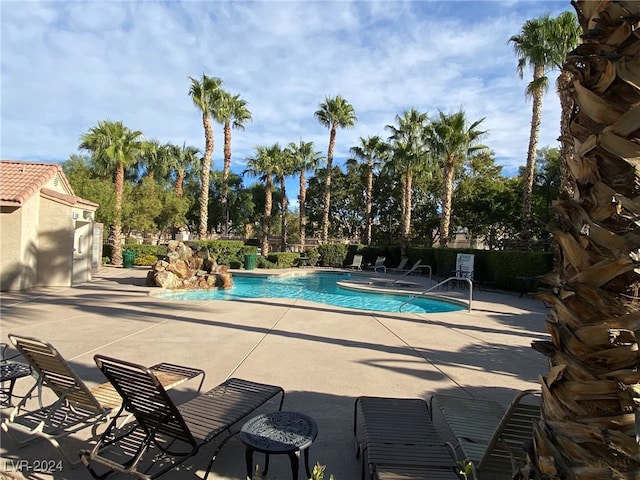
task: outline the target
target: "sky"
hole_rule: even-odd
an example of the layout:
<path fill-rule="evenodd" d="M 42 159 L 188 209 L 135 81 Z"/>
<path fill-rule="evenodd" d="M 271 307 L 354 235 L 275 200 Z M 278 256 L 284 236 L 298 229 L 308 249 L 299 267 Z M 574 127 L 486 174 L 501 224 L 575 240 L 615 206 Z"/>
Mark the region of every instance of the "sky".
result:
<path fill-rule="evenodd" d="M 342 166 L 359 139 L 374 135 L 390 136 L 384 126 L 396 123 L 396 116 L 411 108 L 433 115 L 464 110 L 469 121 L 484 119 L 480 127 L 489 132 L 482 142 L 491 148 L 505 175 L 514 176 L 525 163 L 531 122 L 531 103 L 525 96 L 526 85 L 532 80 L 532 70 L 526 70 L 522 79 L 518 76 L 516 55 L 508 41 L 528 19 L 573 9 L 568 1 L 543 0 L 355 1 L 156 1 L 73 1 L 0 0 L 1 70 L 1 159 L 60 162 L 79 152 L 80 136 L 102 120 L 121 121 L 129 128 L 142 131 L 146 138 L 204 149 L 202 118 L 189 96 L 190 77 L 200 78 L 202 74 L 222 79 L 224 89 L 245 99 L 253 118 L 243 130 L 233 130 L 232 171 L 240 173 L 257 146 L 313 141 L 317 151 L 327 154 L 329 131 L 313 117 L 324 99 L 341 95 L 353 106 L 358 120 L 354 128 L 338 130 L 334 162 Z M 539 147 L 558 147 L 560 104 L 554 89 L 556 74 L 551 73 L 552 85 L 544 99 Z M 222 169 L 223 127 L 214 123 L 215 146 L 213 166 Z M 289 196 L 295 199 L 296 182 L 292 179 Z M 247 177 L 246 186 L 257 181 Z"/>

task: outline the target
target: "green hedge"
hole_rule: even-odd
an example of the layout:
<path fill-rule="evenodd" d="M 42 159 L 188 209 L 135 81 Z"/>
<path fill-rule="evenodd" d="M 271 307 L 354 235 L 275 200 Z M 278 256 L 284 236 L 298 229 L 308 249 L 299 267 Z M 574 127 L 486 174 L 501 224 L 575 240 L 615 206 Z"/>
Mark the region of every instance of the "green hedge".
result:
<path fill-rule="evenodd" d="M 275 252 L 268 254 L 267 259 L 272 263 L 276 265 L 276 268 L 291 268 L 298 265 L 299 253 L 285 252 Z"/>
<path fill-rule="evenodd" d="M 319 255 L 319 262 L 321 266 L 340 268 L 344 266 L 346 262 L 348 245 L 337 242 L 336 244 L 325 244 L 317 247 Z"/>

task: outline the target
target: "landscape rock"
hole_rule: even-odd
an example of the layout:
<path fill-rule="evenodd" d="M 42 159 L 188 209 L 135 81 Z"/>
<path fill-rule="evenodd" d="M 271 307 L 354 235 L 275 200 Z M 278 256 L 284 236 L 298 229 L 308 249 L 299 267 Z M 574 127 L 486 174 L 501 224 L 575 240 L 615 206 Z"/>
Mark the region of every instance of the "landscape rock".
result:
<path fill-rule="evenodd" d="M 202 247 L 196 252 L 182 242 L 176 241 L 169 241 L 167 256 L 163 259 L 156 262 L 147 276 L 146 282 L 147 286 L 157 286 L 167 289 L 228 289 L 233 287 L 232 277 L 227 265 L 219 265 L 211 256 L 208 248 Z"/>

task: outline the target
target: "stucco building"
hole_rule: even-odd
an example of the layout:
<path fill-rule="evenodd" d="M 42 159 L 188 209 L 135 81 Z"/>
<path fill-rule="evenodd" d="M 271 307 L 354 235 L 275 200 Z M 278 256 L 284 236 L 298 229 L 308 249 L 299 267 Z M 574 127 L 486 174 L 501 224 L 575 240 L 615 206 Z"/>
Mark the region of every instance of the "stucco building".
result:
<path fill-rule="evenodd" d="M 102 242 L 102 225 L 93 222 L 98 205 L 75 195 L 59 164 L 0 160 L 0 291 L 21 290 L 37 286 L 71 286 L 91 280 L 92 271 L 100 267 Z"/>

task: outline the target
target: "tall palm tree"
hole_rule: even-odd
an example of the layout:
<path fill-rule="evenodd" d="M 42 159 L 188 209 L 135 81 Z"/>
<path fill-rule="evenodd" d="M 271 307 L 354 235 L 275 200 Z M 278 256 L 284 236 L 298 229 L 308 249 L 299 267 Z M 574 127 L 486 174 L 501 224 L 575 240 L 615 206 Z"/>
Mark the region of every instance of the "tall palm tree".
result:
<path fill-rule="evenodd" d="M 287 245 L 287 227 L 288 199 L 286 191 L 286 178 L 294 174 L 295 173 L 293 159 L 287 149 L 281 150 L 282 149 L 275 150 L 274 148 L 272 155 L 275 165 L 274 178 L 279 182 L 281 191 L 281 202 L 280 206 L 281 216 L 281 233 L 282 237 L 281 244 L 281 251 L 286 251 Z"/>
<path fill-rule="evenodd" d="M 540 479 L 640 479 L 639 433 L 640 411 L 640 366 L 638 292 L 640 288 L 640 201 L 640 175 L 637 160 L 640 156 L 640 124 L 637 105 L 639 101 L 640 39 L 635 33 L 640 11 L 640 2 L 601 2 L 579 1 L 573 4 L 584 32 L 583 43 L 567 55 L 565 67 L 572 76 L 569 92 L 574 106 L 568 114 L 568 124 L 576 150 L 573 156 L 563 158 L 568 175 L 569 188 L 561 192 L 554 205 L 555 216 L 548 226 L 556 243 L 554 271 L 545 277 L 550 289 L 539 295 L 551 308 L 546 324 L 552 341 L 535 343 L 535 347 L 548 356 L 550 371 L 541 379 L 542 399 L 542 417 L 535 430 L 534 466 Z"/>
<path fill-rule="evenodd" d="M 384 158 L 388 150 L 388 145 L 378 136 L 370 136 L 366 138 L 360 137 L 360 145 L 351 147 L 350 151 L 355 158 L 361 160 L 365 163 L 367 176 L 365 192 L 365 226 L 363 243 L 370 246 L 371 240 L 373 219 L 372 216 L 373 194 L 373 185 L 374 171 L 382 167 L 384 162 Z"/>
<path fill-rule="evenodd" d="M 447 247 L 450 234 L 450 224 L 452 213 L 452 205 L 454 185 L 454 178 L 457 166 L 474 154 L 489 150 L 486 146 L 478 143 L 480 139 L 486 135 L 486 131 L 478 130 L 479 125 L 483 122 L 484 118 L 476 121 L 469 125 L 464 110 L 449 114 L 439 113 L 439 118 L 432 121 L 428 129 L 428 141 L 431 154 L 443 160 L 443 187 L 441 205 L 440 238 L 439 242 L 441 247 Z"/>
<path fill-rule="evenodd" d="M 401 205 L 401 255 L 406 255 L 409 242 L 411 225 L 412 197 L 414 175 L 429 171 L 432 166 L 432 158 L 426 142 L 426 132 L 428 117 L 427 113 L 420 113 L 414 109 L 408 109 L 401 115 L 396 115 L 396 125 L 388 125 L 384 128 L 392 133 L 389 139 L 391 143 L 390 150 L 390 157 L 386 165 L 400 176 L 402 186 Z"/>
<path fill-rule="evenodd" d="M 287 149 L 293 163 L 292 167 L 294 173 L 299 173 L 299 194 L 298 198 L 299 204 L 299 223 L 301 248 L 304 253 L 306 238 L 306 225 L 307 221 L 306 212 L 306 172 L 317 169 L 323 159 L 321 152 L 314 151 L 314 142 L 305 142 L 301 141 L 297 144 L 293 142 L 289 144 Z"/>
<path fill-rule="evenodd" d="M 221 94 L 222 79 L 215 77 L 209 77 L 203 73 L 200 80 L 190 77 L 189 78 L 191 82 L 189 94 L 192 99 L 193 103 L 202 115 L 202 121 L 205 134 L 205 151 L 202 163 L 201 175 L 200 210 L 199 234 L 200 238 L 206 238 L 208 230 L 208 208 L 209 194 L 210 174 L 212 163 L 212 157 L 214 149 L 214 136 L 212 122 L 212 117 L 220 100 Z"/>
<path fill-rule="evenodd" d="M 244 123 L 252 120 L 252 114 L 247 107 L 247 101 L 241 98 L 240 95 L 232 95 L 228 92 L 223 90 L 218 107 L 215 112 L 215 117 L 217 121 L 223 124 L 224 134 L 224 158 L 221 191 L 221 212 L 228 212 L 229 175 L 231 163 L 231 152 L 232 128 L 240 130 L 244 130 Z M 228 235 L 228 224 L 225 223 L 225 234 Z"/>
<path fill-rule="evenodd" d="M 272 208 L 273 179 L 277 172 L 280 164 L 282 160 L 283 152 L 279 144 L 277 143 L 271 146 L 257 146 L 253 157 L 246 158 L 247 167 L 243 173 L 256 177 L 265 184 L 265 200 L 264 215 L 262 225 L 261 250 L 264 256 L 268 255 L 270 249 L 269 242 L 269 237 L 271 228 Z"/>
<path fill-rule="evenodd" d="M 322 239 L 325 243 L 328 238 L 329 220 L 331 193 L 331 176 L 337 128 L 351 128 L 356 124 L 357 120 L 353 106 L 347 102 L 344 98 L 339 95 L 335 97 L 326 97 L 324 102 L 319 105 L 319 109 L 314 114 L 315 118 L 324 126 L 330 129 L 330 135 L 327 158 L 324 199 L 322 229 Z"/>
<path fill-rule="evenodd" d="M 113 177 L 115 195 L 114 218 L 111 230 L 113 239 L 112 264 L 122 266 L 122 214 L 125 170 L 135 164 L 144 151 L 144 143 L 142 131 L 128 129 L 122 122 L 104 121 L 99 121 L 97 125 L 89 129 L 89 131 L 81 135 L 79 149 L 91 152 L 94 168 L 99 175 L 108 175 Z"/>
<path fill-rule="evenodd" d="M 526 92 L 527 96 L 532 98 L 532 116 L 525 174 L 522 217 L 523 227 L 523 238 L 528 238 L 530 234 L 531 210 L 532 193 L 535 174 L 535 164 L 542 113 L 542 103 L 544 94 L 548 88 L 549 82 L 548 73 L 562 64 L 568 51 L 575 47 L 579 39 L 574 20 L 573 25 L 567 16 L 572 14 L 566 12 L 556 18 L 552 18 L 547 14 L 535 19 L 527 20 L 518 35 L 512 36 L 509 40 L 513 47 L 518 60 L 518 74 L 522 79 L 526 67 L 531 66 L 533 73 L 533 79 L 527 86 Z"/>

